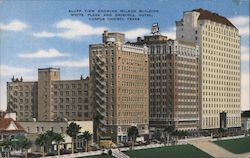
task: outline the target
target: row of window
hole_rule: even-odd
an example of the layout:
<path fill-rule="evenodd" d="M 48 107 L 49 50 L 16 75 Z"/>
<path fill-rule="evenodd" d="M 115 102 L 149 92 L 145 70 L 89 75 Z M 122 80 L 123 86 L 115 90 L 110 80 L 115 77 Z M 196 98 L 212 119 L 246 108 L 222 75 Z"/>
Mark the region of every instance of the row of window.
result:
<path fill-rule="evenodd" d="M 216 38 L 209 38 L 212 36 L 203 36 L 203 41 L 206 41 L 206 43 L 213 44 L 219 46 L 215 49 L 223 50 L 223 45 L 226 46 L 228 46 L 234 48 L 239 48 L 239 44 L 235 42 L 238 40 L 234 38 L 228 38 L 224 36 L 219 35 L 218 34 Z M 231 43 L 229 45 L 228 39 Z"/>
<path fill-rule="evenodd" d="M 20 86 L 22 85 L 18 86 L 11 85 L 7 88 L 9 88 L 9 90 L 30 90 L 34 88 L 36 86 L 32 84 L 30 85 Z"/>
<path fill-rule="evenodd" d="M 204 97 L 202 98 L 203 102 L 224 102 L 239 103 L 240 101 L 240 99 L 235 99 L 229 98 L 231 99 L 225 98 L 212 98 Z M 237 98 L 239 98 L 238 96 Z"/>
<path fill-rule="evenodd" d="M 82 106 L 84 105 L 55 105 L 53 106 L 54 110 L 60 109 L 60 110 L 64 109 L 69 110 L 82 110 L 83 106 L 84 108 L 84 110 L 89 110 L 89 106 L 87 105 Z"/>
<path fill-rule="evenodd" d="M 219 127 L 220 123 L 220 121 L 219 117 L 206 117 L 205 119 L 204 117 L 202 121 L 203 125 L 203 126 L 208 127 Z M 240 118 L 238 117 L 227 117 L 227 125 L 239 125 L 240 121 Z"/>
<path fill-rule="evenodd" d="M 62 96 L 65 95 L 66 96 L 70 96 L 68 95 L 74 96 L 78 95 L 78 96 L 82 95 L 82 91 L 54 91 L 53 95 L 54 93 L 54 96 L 60 96 L 58 95 Z M 87 96 L 88 95 L 88 91 L 84 91 L 84 95 Z"/>
<path fill-rule="evenodd" d="M 209 109 L 205 109 L 201 111 L 204 113 L 202 114 L 218 114 L 222 111 L 221 110 Z M 223 110 L 227 113 L 234 114 L 238 114 L 236 113 L 240 114 L 242 112 L 239 110 Z"/>
<path fill-rule="evenodd" d="M 82 98 L 55 98 L 53 99 L 54 103 L 71 103 L 69 102 L 73 103 L 77 103 L 75 102 L 82 103 Z M 89 103 L 88 98 L 84 98 L 84 103 L 88 103 L 88 101 Z"/>
<path fill-rule="evenodd" d="M 207 79 L 203 79 L 203 84 L 207 83 L 205 84 L 211 84 L 211 86 L 212 88 L 212 85 L 216 85 L 217 87 L 216 86 L 214 90 L 226 90 L 228 89 L 224 89 L 228 87 L 223 85 L 224 83 L 224 81 L 214 79 L 212 80 Z M 230 87 L 231 87 L 235 86 L 240 87 L 240 80 L 238 80 L 233 82 L 232 82 Z"/>
<path fill-rule="evenodd" d="M 84 112 L 71 112 L 65 111 L 67 112 L 53 112 L 53 117 L 61 116 L 59 117 L 64 118 L 66 115 L 66 117 L 70 117 L 71 119 L 75 117 L 83 117 L 87 118 L 90 117 L 90 114 L 87 112 L 82 113 Z"/>
<path fill-rule="evenodd" d="M 82 85 L 83 84 L 55 84 L 53 85 L 54 89 L 63 89 L 63 88 L 67 89 L 71 89 L 72 88 L 73 89 L 78 88 L 82 88 Z M 88 86 L 88 85 L 89 84 L 85 83 L 83 85 L 86 89 Z"/>
<path fill-rule="evenodd" d="M 232 29 L 232 28 L 226 25 L 218 23 L 213 21 L 209 21 L 209 24 L 207 24 L 203 27 L 207 28 L 205 29 L 203 33 L 206 32 L 205 30 L 209 30 L 208 31 L 208 33 L 212 32 L 216 33 L 220 33 L 226 36 L 234 37 L 238 37 L 238 31 L 236 29 Z"/>

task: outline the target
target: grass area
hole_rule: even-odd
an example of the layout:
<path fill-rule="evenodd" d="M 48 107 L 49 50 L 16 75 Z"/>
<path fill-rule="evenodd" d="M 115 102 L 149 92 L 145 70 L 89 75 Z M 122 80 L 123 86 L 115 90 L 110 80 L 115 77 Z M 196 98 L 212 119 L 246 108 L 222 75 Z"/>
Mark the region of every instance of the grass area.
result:
<path fill-rule="evenodd" d="M 82 158 L 116 158 L 114 156 L 110 155 L 96 155 L 94 156 L 87 156 Z"/>
<path fill-rule="evenodd" d="M 227 150 L 236 154 L 240 154 L 250 152 L 250 137 L 247 137 L 243 138 L 233 139 L 227 140 L 223 140 L 215 141 L 214 143 L 222 147 Z"/>
<path fill-rule="evenodd" d="M 154 148 L 137 150 L 129 151 L 124 154 L 126 154 L 130 156 L 132 158 L 213 158 L 213 157 L 195 147 L 191 145 L 177 145 L 179 146 L 174 146 L 164 147 Z"/>

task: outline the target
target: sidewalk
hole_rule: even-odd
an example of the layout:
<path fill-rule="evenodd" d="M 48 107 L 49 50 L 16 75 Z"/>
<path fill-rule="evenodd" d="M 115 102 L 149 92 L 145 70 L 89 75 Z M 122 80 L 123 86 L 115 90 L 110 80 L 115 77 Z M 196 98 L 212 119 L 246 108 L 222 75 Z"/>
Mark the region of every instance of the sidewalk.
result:
<path fill-rule="evenodd" d="M 209 139 L 204 139 L 202 140 L 194 140 L 188 141 L 188 143 L 193 145 L 194 146 L 207 153 L 215 158 L 248 158 L 250 157 L 250 153 L 240 154 L 235 154 L 230 152 L 219 146 L 215 144 Z"/>

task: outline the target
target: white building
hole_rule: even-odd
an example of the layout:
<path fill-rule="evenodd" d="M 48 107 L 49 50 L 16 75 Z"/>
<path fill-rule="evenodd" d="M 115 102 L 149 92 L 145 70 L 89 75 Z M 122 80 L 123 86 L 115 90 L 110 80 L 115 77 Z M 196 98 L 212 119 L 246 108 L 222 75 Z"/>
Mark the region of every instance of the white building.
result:
<path fill-rule="evenodd" d="M 177 40 L 197 43 L 200 48 L 200 58 L 199 62 L 200 74 L 199 80 L 200 90 L 199 89 L 200 96 L 199 100 L 200 110 L 200 128 L 203 129 L 230 128 L 241 126 L 241 110 L 240 106 L 241 100 L 240 101 L 241 94 L 240 87 L 241 83 L 240 56 L 240 40 L 239 31 L 229 20 L 224 17 L 206 10 L 199 9 L 184 12 L 183 17 L 180 21 L 176 21 L 177 30 L 176 35 Z"/>
<path fill-rule="evenodd" d="M 62 148 L 68 149 L 71 148 L 71 141 L 72 143 L 71 137 L 66 134 L 66 132 L 68 125 L 72 122 L 74 122 L 80 126 L 81 128 L 79 135 L 80 135 L 85 131 L 89 131 L 93 136 L 93 122 L 91 121 L 79 121 L 59 122 L 55 122 L 49 121 L 51 122 L 17 122 L 26 130 L 27 134 L 27 137 L 32 140 L 35 141 L 39 134 L 45 133 L 47 131 L 52 131 L 56 133 L 62 133 L 64 137 L 65 141 L 61 147 Z M 83 140 L 79 138 L 75 141 L 76 145 L 76 148 L 81 149 L 83 148 L 84 144 Z M 41 151 L 40 147 L 34 145 L 32 148 L 32 152 L 37 152 Z M 91 145 L 92 143 L 92 142 L 93 138 L 91 141 Z"/>

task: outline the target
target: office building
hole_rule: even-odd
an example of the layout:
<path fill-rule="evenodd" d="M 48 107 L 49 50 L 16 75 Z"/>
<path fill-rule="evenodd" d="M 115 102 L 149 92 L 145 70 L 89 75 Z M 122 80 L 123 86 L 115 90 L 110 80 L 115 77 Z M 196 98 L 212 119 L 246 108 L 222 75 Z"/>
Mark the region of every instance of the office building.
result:
<path fill-rule="evenodd" d="M 149 74 L 150 78 L 149 87 L 150 100 L 149 107 L 150 107 L 149 114 L 149 125 L 154 129 L 163 129 L 167 126 L 173 126 L 175 130 L 193 131 L 199 129 L 199 119 L 198 90 L 198 67 L 199 47 L 194 43 L 180 41 L 169 39 L 158 32 L 150 36 L 144 36 L 144 39 L 138 36 L 136 44 L 141 45 L 146 44 L 149 48 Z"/>
<path fill-rule="evenodd" d="M 240 102 L 241 92 L 240 88 L 241 84 L 240 49 L 240 40 L 239 31 L 229 20 L 224 17 L 206 10 L 200 9 L 196 9 L 191 11 L 187 11 L 183 13 L 183 17 L 180 21 L 176 21 L 176 28 L 177 26 L 176 36 L 177 40 L 192 42 L 198 44 L 200 49 L 199 62 L 199 82 L 200 88 L 199 92 L 200 98 L 199 104 L 200 108 L 200 129 L 232 128 L 241 126 L 241 113 Z"/>
<path fill-rule="evenodd" d="M 89 47 L 90 79 L 91 103 L 94 107 L 94 117 L 97 118 L 95 122 L 97 136 L 95 136 L 95 139 L 107 136 L 111 136 L 113 141 L 117 142 L 126 141 L 127 139 L 127 130 L 133 125 L 138 127 L 140 136 L 144 136 L 148 135 L 148 122 L 149 112 L 148 101 L 149 103 L 148 94 L 148 49 L 143 46 L 137 46 L 129 44 L 125 44 L 125 35 L 121 33 L 110 33 L 104 30 L 103 37 L 103 43 L 99 44 L 91 44 Z"/>

